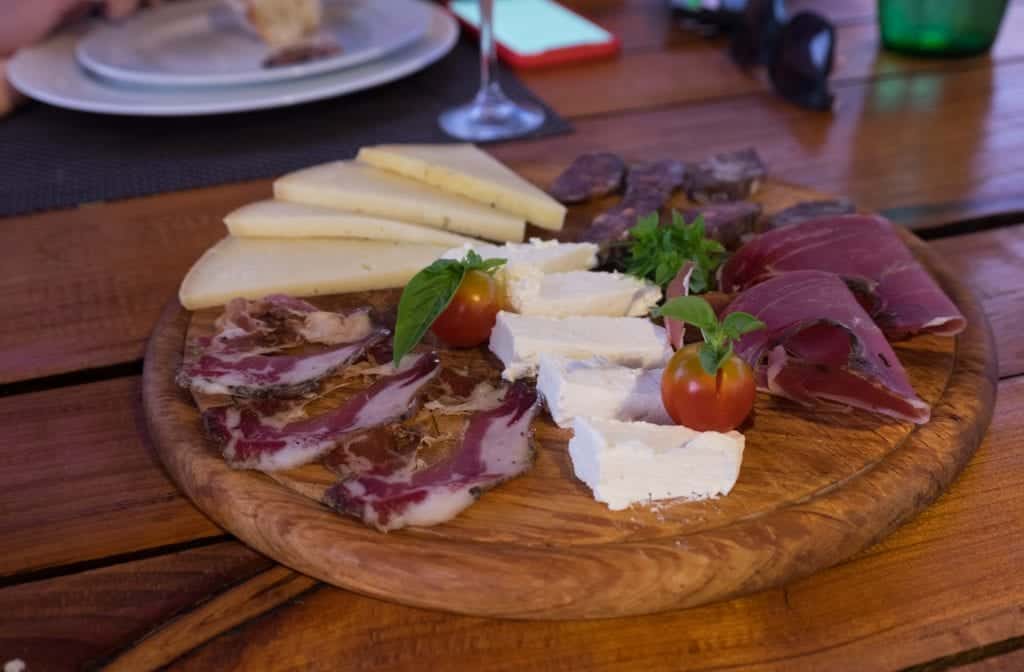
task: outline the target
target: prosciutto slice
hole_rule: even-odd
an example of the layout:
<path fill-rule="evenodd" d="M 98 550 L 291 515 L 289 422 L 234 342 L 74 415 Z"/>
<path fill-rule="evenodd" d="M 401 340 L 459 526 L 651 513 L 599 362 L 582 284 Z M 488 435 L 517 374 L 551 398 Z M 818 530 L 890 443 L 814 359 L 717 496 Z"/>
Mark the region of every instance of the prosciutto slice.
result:
<path fill-rule="evenodd" d="M 740 291 L 784 272 L 799 270 L 825 270 L 841 275 L 886 335 L 894 339 L 924 332 L 953 336 L 966 328 L 965 318 L 905 245 L 890 222 L 880 217 L 857 215 L 843 215 L 815 219 L 765 233 L 745 245 L 727 261 L 720 271 L 720 288 L 727 292 Z"/>
<path fill-rule="evenodd" d="M 378 332 L 361 341 L 336 347 L 320 353 L 305 355 L 270 355 L 208 351 L 184 363 L 177 376 L 178 384 L 204 394 L 226 394 L 237 397 L 250 398 L 272 397 L 279 398 L 297 398 L 315 391 L 322 379 L 334 373 L 364 353 L 367 347 L 384 337 L 384 333 Z"/>
<path fill-rule="evenodd" d="M 475 413 L 469 420 L 460 444 L 453 454 L 432 466 L 417 470 L 413 464 L 407 464 L 385 475 L 365 475 L 338 482 L 327 491 L 324 499 L 328 505 L 382 531 L 397 529 L 409 525 L 427 526 L 450 520 L 474 502 L 482 492 L 523 473 L 532 463 L 533 452 L 530 440 L 530 425 L 539 407 L 537 393 L 522 383 L 511 387 L 503 402 L 494 409 Z"/>
<path fill-rule="evenodd" d="M 419 394 L 440 371 L 440 361 L 435 353 L 420 355 L 418 362 L 399 373 L 382 379 L 372 386 L 352 397 L 336 409 L 317 416 L 291 422 L 282 422 L 274 416 L 264 416 L 253 406 L 223 406 L 210 409 L 203 413 L 203 421 L 209 435 L 222 447 L 224 457 L 232 467 L 271 471 L 296 467 L 313 461 L 329 452 L 345 439 L 360 431 L 394 422 L 414 412 Z"/>
<path fill-rule="evenodd" d="M 688 295 L 690 279 L 695 267 L 693 262 L 685 262 L 672 280 L 667 284 L 665 297 L 667 302 L 674 298 Z M 676 319 L 664 317 L 664 325 L 669 345 L 676 351 L 683 346 L 685 331 L 685 323 Z"/>
<path fill-rule="evenodd" d="M 725 314 L 740 311 L 751 313 L 766 324 L 766 328 L 746 335 L 735 344 L 735 352 L 753 368 L 759 389 L 809 405 L 819 400 L 835 402 L 922 424 L 929 420 L 929 406 L 917 397 L 899 360 L 884 336 L 838 275 L 822 271 L 795 271 L 778 275 L 741 293 L 726 309 Z"/>
<path fill-rule="evenodd" d="M 356 342 L 365 339 L 375 331 L 367 308 L 347 314 L 323 311 L 307 301 L 284 295 L 270 295 L 260 300 L 234 299 L 227 304 L 215 323 L 217 331 L 211 341 L 205 344 L 207 351 L 226 353 L 264 354 L 307 343 L 334 345 Z"/>

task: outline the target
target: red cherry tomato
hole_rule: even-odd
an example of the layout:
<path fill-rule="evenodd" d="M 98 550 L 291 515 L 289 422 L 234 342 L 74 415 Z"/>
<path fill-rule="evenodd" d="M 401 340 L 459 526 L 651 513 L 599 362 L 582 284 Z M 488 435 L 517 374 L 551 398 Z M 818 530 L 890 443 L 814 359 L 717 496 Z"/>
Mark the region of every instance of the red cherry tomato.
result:
<path fill-rule="evenodd" d="M 739 426 L 752 410 L 756 389 L 752 370 L 745 362 L 735 355 L 730 356 L 722 365 L 716 375 L 708 374 L 702 366 L 699 358 L 700 342 L 683 347 L 675 353 L 666 368 L 662 378 L 661 387 L 662 400 L 668 413 L 676 423 L 701 431 L 713 431 L 726 432 Z"/>
<path fill-rule="evenodd" d="M 466 273 L 450 304 L 438 317 L 431 326 L 432 331 L 445 343 L 458 347 L 474 347 L 485 343 L 489 338 L 501 306 L 501 291 L 496 280 L 490 274 L 477 270 L 471 270 Z"/>

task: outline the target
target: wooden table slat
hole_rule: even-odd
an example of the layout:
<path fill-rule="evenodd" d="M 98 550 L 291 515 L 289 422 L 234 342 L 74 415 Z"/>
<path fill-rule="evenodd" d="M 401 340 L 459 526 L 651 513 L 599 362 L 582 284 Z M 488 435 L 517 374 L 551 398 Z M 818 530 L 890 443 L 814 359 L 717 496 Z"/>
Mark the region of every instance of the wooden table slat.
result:
<path fill-rule="evenodd" d="M 267 583 L 265 562 L 234 542 L 0 590 L 0 653 L 24 658 L 30 665 L 52 660 L 58 641 L 71 656 L 107 656 L 141 636 L 144 622 L 155 626 L 200 597 L 222 596 L 192 612 L 205 617 L 194 641 L 201 646 L 171 668 L 183 670 L 269 668 L 287 670 L 344 659 L 360 670 L 443 669 L 454 664 L 491 670 L 586 669 L 710 670 L 738 666 L 754 671 L 844 669 L 834 661 L 857 661 L 857 669 L 895 669 L 1012 638 L 1024 629 L 1024 575 L 1016 570 L 1015 558 L 1024 557 L 1024 539 L 1017 528 L 1024 506 L 1024 454 L 1018 448 L 1024 440 L 1024 376 L 1003 381 L 989 437 L 949 492 L 883 543 L 844 564 L 778 589 L 715 605 L 645 617 L 599 621 L 525 622 L 474 618 L 407 608 L 324 586 L 285 606 L 240 625 L 237 612 L 218 607 Z M 276 572 L 272 586 L 288 584 L 289 572 Z M 229 585 L 248 576 L 256 578 L 222 593 Z M 148 641 L 173 639 L 157 631 Z M 164 615 L 145 620 L 146 608 Z M 94 628 L 82 627 L 93 619 L 104 622 Z M 176 621 L 168 623 L 171 634 L 180 632 Z M 211 584 L 206 569 L 217 575 Z"/>

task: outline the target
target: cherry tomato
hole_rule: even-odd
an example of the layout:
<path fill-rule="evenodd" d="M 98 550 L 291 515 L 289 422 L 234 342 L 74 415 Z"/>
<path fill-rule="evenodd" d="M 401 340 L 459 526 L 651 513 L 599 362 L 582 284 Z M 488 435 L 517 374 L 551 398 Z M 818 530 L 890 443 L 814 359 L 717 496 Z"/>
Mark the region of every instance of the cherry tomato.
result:
<path fill-rule="evenodd" d="M 501 290 L 496 280 L 490 274 L 477 270 L 471 270 L 466 273 L 450 304 L 438 317 L 431 326 L 432 331 L 445 343 L 458 347 L 474 347 L 485 343 L 489 338 L 501 306 Z"/>
<path fill-rule="evenodd" d="M 726 432 L 739 426 L 752 410 L 756 389 L 752 370 L 745 362 L 735 355 L 730 356 L 719 369 L 716 375 L 708 374 L 702 366 L 699 357 L 701 343 L 694 343 L 677 351 L 668 364 L 662 377 L 661 388 L 662 399 L 668 413 L 676 423 L 701 431 L 713 431 Z"/>

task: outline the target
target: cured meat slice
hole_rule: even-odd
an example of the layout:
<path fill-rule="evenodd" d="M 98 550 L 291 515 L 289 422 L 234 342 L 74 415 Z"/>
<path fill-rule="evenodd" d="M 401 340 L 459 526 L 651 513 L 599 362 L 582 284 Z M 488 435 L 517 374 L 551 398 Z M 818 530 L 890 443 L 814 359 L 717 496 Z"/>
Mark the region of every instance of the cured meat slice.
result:
<path fill-rule="evenodd" d="M 561 202 L 568 204 L 578 203 L 613 193 L 620 188 L 626 171 L 625 163 L 618 155 L 605 152 L 583 153 L 556 179 L 550 191 L 551 195 Z"/>
<path fill-rule="evenodd" d="M 433 525 L 452 519 L 476 500 L 482 492 L 523 473 L 532 463 L 533 451 L 530 438 L 530 425 L 539 407 L 537 393 L 522 383 L 512 386 L 501 404 L 492 410 L 475 413 L 469 419 L 460 444 L 452 455 L 428 467 L 417 470 L 410 464 L 387 475 L 365 475 L 341 481 L 332 486 L 325 495 L 326 503 L 341 512 L 353 516 L 382 531 L 397 529 L 409 525 Z"/>
<path fill-rule="evenodd" d="M 691 222 L 698 216 L 703 216 L 706 237 L 716 240 L 729 250 L 736 249 L 743 241 L 744 237 L 757 231 L 758 221 L 762 211 L 762 205 L 748 201 L 739 201 L 724 203 L 709 203 L 699 208 L 689 210 L 684 213 L 684 219 Z"/>
<path fill-rule="evenodd" d="M 746 335 L 735 344 L 735 352 L 753 368 L 759 388 L 807 405 L 820 401 L 834 402 L 921 424 L 929 421 L 929 406 L 917 397 L 898 358 L 881 332 L 838 276 L 824 271 L 793 271 L 776 276 L 741 293 L 726 309 L 725 314 L 740 311 L 748 312 L 765 323 L 766 328 Z"/>
<path fill-rule="evenodd" d="M 676 275 L 667 285 L 665 295 L 666 302 L 674 298 L 688 295 L 690 278 L 694 269 L 694 262 L 685 262 Z M 676 319 L 665 317 L 664 322 L 666 334 L 669 344 L 675 351 L 683 346 L 685 331 L 685 323 Z"/>
<path fill-rule="evenodd" d="M 701 203 L 744 200 L 750 197 L 759 189 L 761 181 L 766 175 L 766 169 L 757 152 L 752 147 L 734 152 L 718 154 L 688 168 L 686 183 L 687 195 L 691 200 Z"/>
<path fill-rule="evenodd" d="M 212 408 L 202 414 L 207 433 L 222 447 L 225 458 L 232 467 L 268 471 L 291 468 L 312 462 L 329 452 L 354 433 L 394 422 L 414 412 L 418 395 L 440 371 L 440 361 L 435 353 L 420 355 L 415 365 L 398 374 L 384 378 L 330 412 L 297 421 L 283 422 L 273 416 L 263 416 L 252 406 L 224 406 Z"/>
<path fill-rule="evenodd" d="M 336 347 L 320 353 L 305 355 L 271 355 L 239 353 L 219 353 L 201 354 L 185 362 L 179 371 L 176 379 L 179 385 L 200 393 L 248 398 L 272 397 L 279 398 L 296 398 L 315 391 L 321 381 L 363 354 L 367 347 L 383 337 L 383 333 L 379 332 L 361 341 Z"/>
<path fill-rule="evenodd" d="M 345 314 L 321 310 L 309 302 L 285 295 L 270 295 L 260 300 L 234 299 L 225 306 L 225 310 L 214 323 L 217 332 L 206 347 L 219 352 L 245 352 L 249 354 L 269 353 L 306 343 L 333 345 L 355 342 L 366 338 L 375 330 L 368 309 L 361 309 Z"/>
<path fill-rule="evenodd" d="M 585 241 L 597 242 L 618 240 L 626 237 L 629 229 L 634 225 L 639 217 L 659 211 L 670 199 L 674 191 L 682 185 L 686 176 L 686 165 L 676 160 L 663 160 L 631 166 L 627 178 L 627 190 L 621 202 L 609 210 L 597 216 L 591 225 L 583 234 L 581 239 Z"/>
<path fill-rule="evenodd" d="M 961 313 L 905 245 L 890 222 L 878 216 L 845 215 L 812 220 L 766 233 L 745 245 L 724 264 L 720 272 L 720 288 L 724 291 L 739 291 L 783 272 L 810 269 L 831 271 L 841 276 L 889 338 L 902 338 L 920 332 L 954 335 L 965 329 L 966 322 Z"/>
<path fill-rule="evenodd" d="M 801 223 L 808 220 L 854 213 L 856 209 L 852 201 L 845 199 L 832 199 L 801 202 L 767 217 L 764 225 L 765 229 L 769 230 Z"/>

